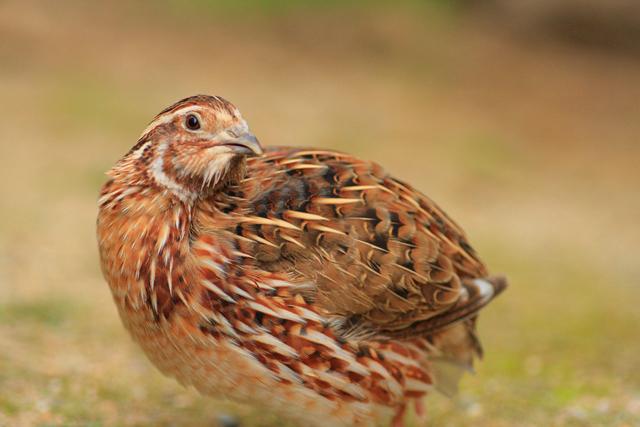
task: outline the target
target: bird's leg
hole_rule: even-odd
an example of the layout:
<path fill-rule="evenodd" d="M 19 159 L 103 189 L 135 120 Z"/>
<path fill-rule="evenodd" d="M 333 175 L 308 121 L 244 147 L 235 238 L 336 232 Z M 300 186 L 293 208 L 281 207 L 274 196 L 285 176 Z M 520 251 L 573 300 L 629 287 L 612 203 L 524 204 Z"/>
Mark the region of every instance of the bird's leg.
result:
<path fill-rule="evenodd" d="M 405 427 L 404 418 L 405 418 L 406 408 L 406 404 L 401 405 L 403 406 L 398 407 L 397 411 L 393 418 L 391 423 L 391 427 Z"/>
<path fill-rule="evenodd" d="M 418 419 L 419 424 L 423 424 L 425 423 L 427 418 L 426 415 L 426 410 L 423 399 L 421 398 L 416 398 L 414 401 L 414 407 L 417 419 Z"/>

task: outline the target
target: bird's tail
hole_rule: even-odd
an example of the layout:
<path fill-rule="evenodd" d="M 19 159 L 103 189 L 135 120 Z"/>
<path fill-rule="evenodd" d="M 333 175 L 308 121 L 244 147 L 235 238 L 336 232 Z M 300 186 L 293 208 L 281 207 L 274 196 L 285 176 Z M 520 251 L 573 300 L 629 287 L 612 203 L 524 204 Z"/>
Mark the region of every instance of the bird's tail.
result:
<path fill-rule="evenodd" d="M 464 293 L 459 302 L 446 312 L 430 320 L 435 321 L 437 329 L 431 334 L 431 341 L 436 350 L 430 359 L 435 379 L 435 387 L 444 394 L 450 396 L 456 393 L 459 380 L 465 372 L 473 372 L 473 361 L 475 357 L 481 358 L 483 353 L 482 347 L 476 333 L 476 320 L 478 311 L 486 305 L 507 287 L 507 280 L 501 276 L 493 276 L 485 278 L 469 279 L 463 281 Z"/>
<path fill-rule="evenodd" d="M 505 277 L 501 276 L 490 276 L 485 278 L 465 279 L 462 283 L 462 294 L 455 305 L 437 316 L 431 318 L 426 322 L 428 329 L 423 332 L 427 333 L 435 332 L 454 324 L 475 317 L 478 311 L 488 304 L 491 300 L 501 293 L 507 286 L 507 281 Z"/>

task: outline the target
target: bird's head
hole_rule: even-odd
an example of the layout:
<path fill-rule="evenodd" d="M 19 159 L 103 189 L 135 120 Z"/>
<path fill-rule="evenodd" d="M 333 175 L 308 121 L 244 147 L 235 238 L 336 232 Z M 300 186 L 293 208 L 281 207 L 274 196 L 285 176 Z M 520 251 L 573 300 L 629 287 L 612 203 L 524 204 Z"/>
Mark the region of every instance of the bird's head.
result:
<path fill-rule="evenodd" d="M 241 179 L 244 174 L 246 157 L 261 155 L 264 151 L 255 136 L 250 132 L 247 124 L 236 107 L 221 97 L 198 95 L 181 100 L 160 112 L 144 131 L 137 143 L 109 174 L 115 178 L 124 174 L 138 174 L 138 179 L 146 180 L 149 184 L 168 190 L 182 200 L 191 200 L 209 195 L 224 184 Z"/>

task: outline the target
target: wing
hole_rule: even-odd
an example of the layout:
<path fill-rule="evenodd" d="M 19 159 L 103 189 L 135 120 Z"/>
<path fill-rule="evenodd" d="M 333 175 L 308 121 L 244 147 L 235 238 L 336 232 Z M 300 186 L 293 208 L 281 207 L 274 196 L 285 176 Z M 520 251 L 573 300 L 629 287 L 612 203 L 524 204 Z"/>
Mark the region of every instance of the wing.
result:
<path fill-rule="evenodd" d="M 468 242 L 463 230 L 433 202 L 410 186 L 388 175 L 379 165 L 336 152 L 323 150 L 274 148 L 263 157 L 248 161 L 247 178 L 220 196 L 216 203 L 232 219 L 232 229 L 240 252 L 248 254 L 253 267 L 283 274 L 300 284 L 299 288 L 304 297 L 339 319 L 338 328 L 350 335 L 371 332 L 397 336 L 423 335 L 472 316 L 499 291 L 502 282 L 495 280 L 476 280 L 487 276 L 486 269 Z"/>

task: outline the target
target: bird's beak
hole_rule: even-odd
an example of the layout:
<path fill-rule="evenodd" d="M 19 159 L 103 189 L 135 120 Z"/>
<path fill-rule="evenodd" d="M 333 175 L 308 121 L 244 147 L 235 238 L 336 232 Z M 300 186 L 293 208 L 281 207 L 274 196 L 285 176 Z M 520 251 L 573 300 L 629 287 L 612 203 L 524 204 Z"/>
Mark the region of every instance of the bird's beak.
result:
<path fill-rule="evenodd" d="M 244 130 L 240 132 L 225 132 L 225 136 L 220 140 L 218 145 L 223 145 L 228 147 L 236 153 L 252 156 L 258 156 L 263 154 L 264 150 L 256 137 L 252 133 L 247 130 Z"/>

